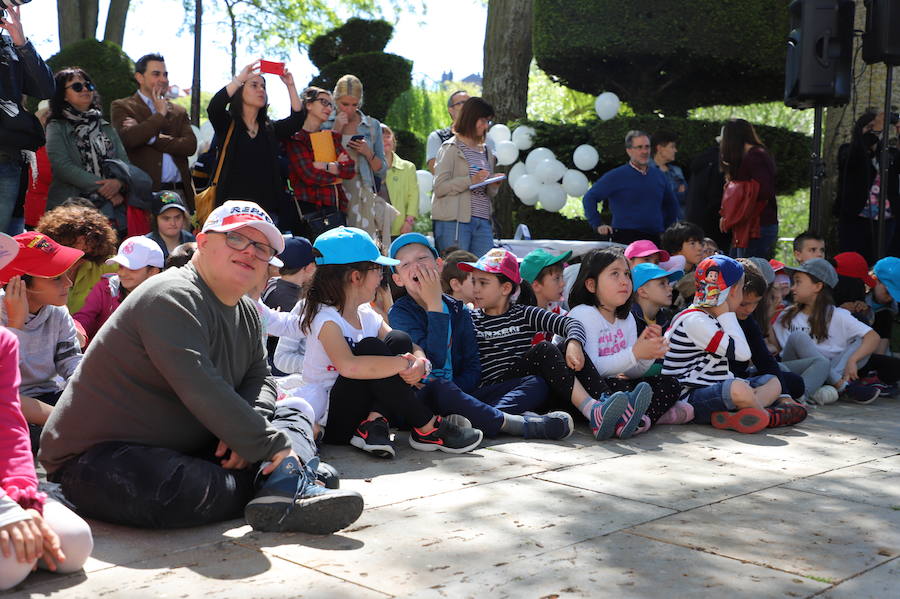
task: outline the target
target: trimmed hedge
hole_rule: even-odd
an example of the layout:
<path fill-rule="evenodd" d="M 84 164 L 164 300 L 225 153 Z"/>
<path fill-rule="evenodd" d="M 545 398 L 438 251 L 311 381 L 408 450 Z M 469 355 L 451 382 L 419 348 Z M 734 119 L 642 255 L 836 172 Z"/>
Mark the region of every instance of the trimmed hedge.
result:
<path fill-rule="evenodd" d="M 417 169 L 425 168 L 422 166 L 425 162 L 425 145 L 414 132 L 406 130 L 392 128 L 395 137 L 396 153 L 402 158 L 414 163 Z"/>
<path fill-rule="evenodd" d="M 383 20 L 368 20 L 357 18 L 351 18 L 343 25 L 317 37 L 309 47 L 308 55 L 310 60 L 317 68 L 321 69 L 343 56 L 362 53 L 383 51 L 393 34 L 393 25 Z"/>
<path fill-rule="evenodd" d="M 95 40 L 82 40 L 67 47 L 46 61 L 54 73 L 67 67 L 80 67 L 89 74 L 100 95 L 104 115 L 108 118 L 111 101 L 132 95 L 137 89 L 137 84 L 134 78 L 134 63 L 122 50 L 118 45 L 112 42 L 102 42 Z M 36 103 L 32 110 L 36 109 Z"/>
<path fill-rule="evenodd" d="M 383 121 L 392 102 L 403 92 L 411 87 L 412 61 L 396 55 L 380 52 L 368 52 L 345 56 L 320 68 L 320 74 L 311 81 L 310 85 L 321 87 L 331 91 L 340 77 L 346 74 L 353 74 L 361 80 L 364 90 L 363 103 L 361 108 L 364 113 Z"/>
<path fill-rule="evenodd" d="M 652 2 L 624 2 L 620 0 L 534 0 L 534 54 L 539 67 L 565 86 L 591 94 L 612 91 L 642 115 L 658 109 L 667 114 L 683 114 L 690 108 L 712 105 L 738 105 L 782 99 L 783 93 L 786 46 L 785 40 L 789 30 L 788 0 L 658 0 Z"/>

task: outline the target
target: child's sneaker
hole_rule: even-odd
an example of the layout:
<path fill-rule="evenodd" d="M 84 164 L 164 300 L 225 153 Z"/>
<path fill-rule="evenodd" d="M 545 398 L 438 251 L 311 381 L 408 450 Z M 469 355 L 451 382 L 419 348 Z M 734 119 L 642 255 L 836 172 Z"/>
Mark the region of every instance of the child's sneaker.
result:
<path fill-rule="evenodd" d="M 347 527 L 358 519 L 363 509 L 363 498 L 358 492 L 345 490 L 331 490 L 316 484 L 316 471 L 318 467 L 318 458 L 314 458 L 304 468 L 296 457 L 290 456 L 283 459 L 279 465 L 268 477 L 254 498 L 245 507 L 245 519 L 256 530 L 274 532 L 302 532 L 316 534 L 329 534 Z"/>
<path fill-rule="evenodd" d="M 711 423 L 714 428 L 733 430 L 743 433 L 748 434 L 756 433 L 766 428 L 769 423 L 769 414 L 765 409 L 757 408 L 744 408 L 733 412 L 725 411 L 713 412 L 711 416 Z"/>
<path fill-rule="evenodd" d="M 652 388 L 647 382 L 640 382 L 632 391 L 628 392 L 628 402 L 625 411 L 618 421 L 615 433 L 620 439 L 627 439 L 631 437 L 639 425 L 650 403 L 652 396 Z"/>
<path fill-rule="evenodd" d="M 383 416 L 378 418 L 361 422 L 350 442 L 351 445 L 375 456 L 388 459 L 395 457 L 395 451 L 390 438 L 390 432 L 387 420 Z"/>
<path fill-rule="evenodd" d="M 810 396 L 809 395 L 809 400 L 817 405 L 828 405 L 837 402 L 839 398 L 839 393 L 836 388 L 830 385 L 823 385 Z"/>
<path fill-rule="evenodd" d="M 843 397 L 848 400 L 860 404 L 869 404 L 875 401 L 880 394 L 880 390 L 876 387 L 863 384 L 857 381 L 850 381 L 843 390 Z"/>
<path fill-rule="evenodd" d="M 664 413 L 662 417 L 657 421 L 656 425 L 665 425 L 670 424 L 675 425 L 686 424 L 692 421 L 694 417 L 694 410 L 692 405 L 688 402 L 679 400 L 668 410 Z"/>
<path fill-rule="evenodd" d="M 443 418 L 461 428 L 472 428 L 472 424 L 469 419 L 459 414 L 450 414 L 443 417 Z"/>
<path fill-rule="evenodd" d="M 629 399 L 629 395 L 623 392 L 616 392 L 606 397 L 601 397 L 594 406 L 589 420 L 592 432 L 594 436 L 597 440 L 603 440 L 612 436 L 616 430 L 616 425 L 628 406 Z"/>
<path fill-rule="evenodd" d="M 568 413 L 564 411 L 554 411 L 542 416 L 528 416 L 524 417 L 524 432 L 523 437 L 527 439 L 538 439 L 561 440 L 567 438 L 573 433 L 574 427 L 574 422 L 572 416 Z"/>
<path fill-rule="evenodd" d="M 780 399 L 765 409 L 769 414 L 769 419 L 768 428 L 791 426 L 803 421 L 807 416 L 807 411 L 803 406 L 788 399 Z"/>
<path fill-rule="evenodd" d="M 410 431 L 409 442 L 410 446 L 421 451 L 433 451 L 438 450 L 449 453 L 464 453 L 475 449 L 481 442 L 483 438 L 482 431 L 472 428 L 461 428 L 446 419 L 438 417 L 435 422 L 435 427 L 429 434 L 424 435 L 414 428 Z"/>

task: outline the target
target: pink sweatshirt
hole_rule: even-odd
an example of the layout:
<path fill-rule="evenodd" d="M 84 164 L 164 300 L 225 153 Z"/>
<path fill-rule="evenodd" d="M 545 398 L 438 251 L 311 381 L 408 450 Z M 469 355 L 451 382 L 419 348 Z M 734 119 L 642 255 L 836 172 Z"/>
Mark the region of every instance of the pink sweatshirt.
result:
<path fill-rule="evenodd" d="M 24 509 L 32 508 L 42 511 L 45 495 L 38 491 L 38 483 L 33 460 L 28 426 L 22 413 L 18 394 L 20 378 L 18 364 L 18 341 L 15 335 L 5 328 L 0 327 L 0 500 L 11 499 Z M 0 512 L 3 512 L 3 504 L 8 502 L 0 501 Z M 3 513 L 0 513 L 0 520 L 4 520 Z"/>
<path fill-rule="evenodd" d="M 114 274 L 104 274 L 94 286 L 89 293 L 83 306 L 73 317 L 76 321 L 82 325 L 89 340 L 95 337 L 100 328 L 118 307 L 121 302 L 121 287 L 118 275 Z"/>

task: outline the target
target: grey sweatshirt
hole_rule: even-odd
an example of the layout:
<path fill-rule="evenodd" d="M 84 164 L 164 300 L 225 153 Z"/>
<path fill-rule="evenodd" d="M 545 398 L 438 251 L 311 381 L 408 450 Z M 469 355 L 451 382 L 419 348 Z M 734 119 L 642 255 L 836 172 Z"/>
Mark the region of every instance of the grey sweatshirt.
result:
<path fill-rule="evenodd" d="M 72 376 L 83 357 L 77 339 L 74 321 L 64 306 L 53 306 L 47 305 L 38 310 L 37 314 L 27 316 L 24 329 L 7 328 L 17 336 L 19 343 L 19 365 L 21 378 L 20 395 L 32 396 L 59 391 L 60 387 L 56 379 L 57 374 L 65 381 Z M 8 321 L 3 299 L 4 293 L 0 290 L 0 320 L 5 327 Z"/>
<path fill-rule="evenodd" d="M 189 455 L 203 450 L 219 439 L 250 462 L 261 461 L 290 446 L 288 438 L 268 423 L 275 409 L 276 388 L 266 362 L 259 316 L 252 301 L 245 297 L 235 307 L 222 304 L 190 264 L 150 278 L 127 297 L 94 338 L 77 373 L 73 377 L 43 430 L 39 458 L 49 473 L 55 471 L 65 461 L 102 442 L 113 440 L 169 448 Z"/>

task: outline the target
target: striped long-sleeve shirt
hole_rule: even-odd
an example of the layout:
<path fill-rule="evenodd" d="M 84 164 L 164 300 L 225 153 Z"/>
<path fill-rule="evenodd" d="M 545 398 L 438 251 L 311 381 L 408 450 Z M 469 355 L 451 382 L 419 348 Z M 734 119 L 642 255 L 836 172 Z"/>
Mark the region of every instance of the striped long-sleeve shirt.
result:
<path fill-rule="evenodd" d="M 734 377 L 729 368 L 729 359 L 744 361 L 751 359 L 750 348 L 734 313 L 730 312 L 723 314 L 716 318 L 703 310 L 695 308 L 689 308 L 675 317 L 665 336 L 669 342 L 669 349 L 664 358 L 662 374 L 675 376 L 683 386 L 682 398 L 693 389 L 711 386 Z"/>
<path fill-rule="evenodd" d="M 567 340 L 577 340 L 583 347 L 586 343 L 586 337 L 583 325 L 574 319 L 547 311 L 538 307 L 513 304 L 506 313 L 494 316 L 486 315 L 482 310 L 476 310 L 471 314 L 475 327 L 482 371 L 481 385 L 493 384 L 505 380 L 505 375 L 512 359 L 523 354 L 531 348 L 534 335 L 539 332 L 559 335 Z"/>

